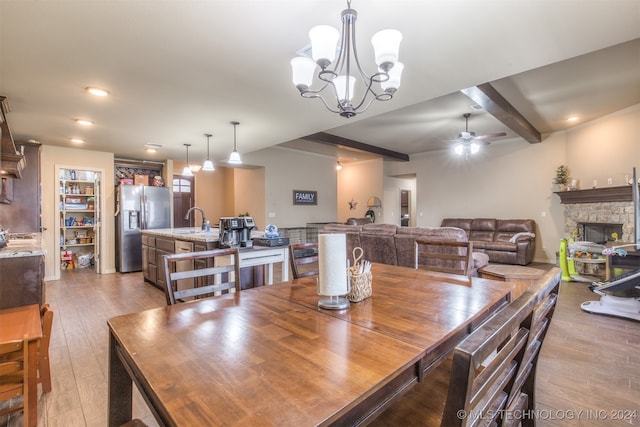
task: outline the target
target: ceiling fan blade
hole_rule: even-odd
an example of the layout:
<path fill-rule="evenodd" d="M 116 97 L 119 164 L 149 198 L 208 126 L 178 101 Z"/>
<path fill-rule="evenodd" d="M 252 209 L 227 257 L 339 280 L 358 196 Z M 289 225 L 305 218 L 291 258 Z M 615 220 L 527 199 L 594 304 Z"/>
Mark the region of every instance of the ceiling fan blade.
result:
<path fill-rule="evenodd" d="M 494 133 L 482 135 L 475 137 L 476 140 L 484 140 L 494 138 L 502 137 L 507 135 L 506 133 L 502 132 L 498 133 Z"/>

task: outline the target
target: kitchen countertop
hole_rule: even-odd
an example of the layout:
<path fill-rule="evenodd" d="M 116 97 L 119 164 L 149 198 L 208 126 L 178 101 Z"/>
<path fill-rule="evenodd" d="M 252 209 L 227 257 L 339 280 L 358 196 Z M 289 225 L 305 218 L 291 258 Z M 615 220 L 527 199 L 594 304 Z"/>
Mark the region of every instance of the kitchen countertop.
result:
<path fill-rule="evenodd" d="M 208 232 L 202 230 L 198 227 L 185 227 L 181 228 L 167 228 L 161 229 L 141 230 L 142 235 L 147 235 L 165 237 L 173 238 L 190 241 L 209 242 L 217 242 L 219 239 L 219 232 L 218 228 L 213 228 Z"/>
<path fill-rule="evenodd" d="M 0 258 L 13 258 L 45 255 L 47 251 L 43 247 L 41 233 L 34 234 L 34 238 L 26 239 L 9 239 L 6 246 L 4 248 L 0 248 Z"/>

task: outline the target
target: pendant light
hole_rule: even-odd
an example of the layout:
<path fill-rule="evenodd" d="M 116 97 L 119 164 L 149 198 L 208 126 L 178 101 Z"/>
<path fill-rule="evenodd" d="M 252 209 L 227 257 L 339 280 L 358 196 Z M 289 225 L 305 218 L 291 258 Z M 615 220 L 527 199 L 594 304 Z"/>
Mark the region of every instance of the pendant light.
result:
<path fill-rule="evenodd" d="M 341 160 L 338 160 L 336 166 L 336 171 L 338 171 L 342 170 L 343 166 L 340 161 Z"/>
<path fill-rule="evenodd" d="M 215 168 L 213 163 L 210 159 L 209 142 L 209 138 L 213 135 L 209 134 L 203 134 L 206 136 L 207 140 L 207 158 L 204 163 L 202 169 L 204 171 L 215 171 Z"/>
<path fill-rule="evenodd" d="M 186 163 L 183 169 L 182 174 L 184 176 L 193 176 L 192 170 L 191 169 L 189 165 L 189 154 L 188 156 L 190 144 L 184 143 L 186 144 L 182 144 L 186 147 Z"/>
<path fill-rule="evenodd" d="M 240 123 L 236 121 L 231 121 L 233 122 L 229 122 L 234 126 L 234 148 L 229 157 L 228 162 L 230 164 L 242 164 L 242 161 L 236 147 L 236 128 Z"/>

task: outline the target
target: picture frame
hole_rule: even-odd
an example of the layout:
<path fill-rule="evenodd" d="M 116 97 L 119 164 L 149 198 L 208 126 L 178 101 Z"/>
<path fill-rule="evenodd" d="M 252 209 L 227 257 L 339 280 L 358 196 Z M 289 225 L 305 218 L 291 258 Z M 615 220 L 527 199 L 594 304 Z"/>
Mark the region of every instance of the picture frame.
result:
<path fill-rule="evenodd" d="M 293 205 L 317 205 L 317 191 L 305 190 L 293 190 Z"/>

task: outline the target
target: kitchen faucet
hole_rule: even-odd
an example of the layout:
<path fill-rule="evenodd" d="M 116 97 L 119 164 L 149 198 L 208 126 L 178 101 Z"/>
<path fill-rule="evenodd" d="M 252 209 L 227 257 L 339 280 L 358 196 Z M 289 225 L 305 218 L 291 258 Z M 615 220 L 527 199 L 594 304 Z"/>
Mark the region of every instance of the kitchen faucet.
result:
<path fill-rule="evenodd" d="M 185 220 L 189 220 L 190 219 L 190 215 L 192 211 L 196 210 L 200 212 L 202 217 L 202 222 L 201 229 L 203 230 L 207 230 L 208 228 L 209 222 L 206 218 L 203 209 L 202 209 L 198 207 L 191 207 L 187 212 L 184 218 Z"/>

